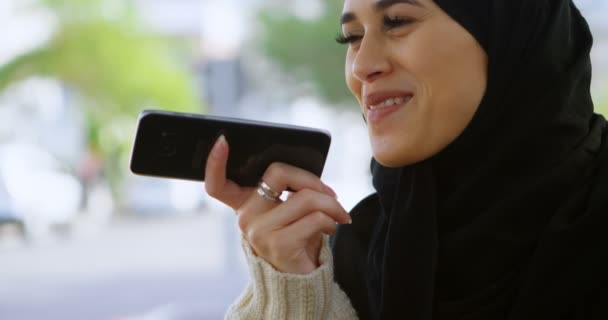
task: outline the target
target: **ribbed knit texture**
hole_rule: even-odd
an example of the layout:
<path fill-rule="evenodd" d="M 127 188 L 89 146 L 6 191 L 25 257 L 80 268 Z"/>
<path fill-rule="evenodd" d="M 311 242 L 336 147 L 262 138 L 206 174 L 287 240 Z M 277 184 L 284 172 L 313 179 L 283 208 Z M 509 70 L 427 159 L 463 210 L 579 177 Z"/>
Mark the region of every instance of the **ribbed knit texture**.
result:
<path fill-rule="evenodd" d="M 319 258 L 321 266 L 311 273 L 306 275 L 282 273 L 273 268 L 269 263 L 255 255 L 247 241 L 243 238 L 242 245 L 249 265 L 250 281 L 245 290 L 234 304 L 228 309 L 225 320 L 234 320 L 286 319 L 293 320 L 350 320 L 357 319 L 356 313 L 346 295 L 333 280 L 333 259 L 329 245 L 328 237 L 325 237 Z"/>

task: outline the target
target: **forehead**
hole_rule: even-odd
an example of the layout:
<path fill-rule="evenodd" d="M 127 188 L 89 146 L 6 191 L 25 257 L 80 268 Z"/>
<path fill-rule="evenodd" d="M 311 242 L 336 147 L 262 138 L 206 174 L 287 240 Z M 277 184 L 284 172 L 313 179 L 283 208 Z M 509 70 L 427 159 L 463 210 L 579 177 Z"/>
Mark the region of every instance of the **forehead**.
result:
<path fill-rule="evenodd" d="M 343 12 L 353 11 L 354 10 L 358 8 L 368 7 L 372 8 L 371 7 L 376 0 L 344 0 L 343 5 Z"/>
<path fill-rule="evenodd" d="M 392 6 L 392 5 L 401 3 L 406 4 L 417 6 L 422 6 L 426 0 L 345 0 L 343 7 L 343 12 L 348 12 L 360 10 L 365 9 L 381 9 Z"/>

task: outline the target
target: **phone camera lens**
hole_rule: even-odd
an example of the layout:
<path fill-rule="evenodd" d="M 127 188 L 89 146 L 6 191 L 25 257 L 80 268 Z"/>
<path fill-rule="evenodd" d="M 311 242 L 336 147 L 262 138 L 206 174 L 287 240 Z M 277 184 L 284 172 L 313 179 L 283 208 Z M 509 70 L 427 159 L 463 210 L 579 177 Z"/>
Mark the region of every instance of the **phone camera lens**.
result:
<path fill-rule="evenodd" d="M 175 140 L 176 134 L 164 131 L 161 134 L 159 148 L 159 152 L 161 156 L 168 157 L 174 156 L 177 152 L 176 139 Z"/>

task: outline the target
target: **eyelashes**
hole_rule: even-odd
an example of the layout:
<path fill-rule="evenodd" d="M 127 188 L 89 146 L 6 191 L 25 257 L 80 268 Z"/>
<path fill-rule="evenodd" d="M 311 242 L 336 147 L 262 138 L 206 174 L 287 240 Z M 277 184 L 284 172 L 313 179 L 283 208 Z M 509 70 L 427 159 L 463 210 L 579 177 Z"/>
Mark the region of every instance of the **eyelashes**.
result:
<path fill-rule="evenodd" d="M 349 44 L 354 42 L 362 38 L 362 36 L 357 36 L 353 35 L 345 36 L 341 34 L 338 34 L 335 39 L 336 42 L 340 44 Z"/>
<path fill-rule="evenodd" d="M 392 18 L 388 16 L 383 16 L 383 27 L 385 30 L 389 30 L 400 27 L 405 26 L 415 21 L 405 17 L 398 17 Z M 350 44 L 359 40 L 362 38 L 362 35 L 343 35 L 340 33 L 335 37 L 335 41 L 340 44 Z"/>

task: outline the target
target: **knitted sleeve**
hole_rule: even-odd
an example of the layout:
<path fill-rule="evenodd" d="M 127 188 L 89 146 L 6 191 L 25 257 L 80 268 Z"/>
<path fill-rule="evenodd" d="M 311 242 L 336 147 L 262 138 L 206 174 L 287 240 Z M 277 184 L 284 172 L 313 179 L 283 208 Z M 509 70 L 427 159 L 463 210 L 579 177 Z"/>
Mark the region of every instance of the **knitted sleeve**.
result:
<path fill-rule="evenodd" d="M 250 280 L 248 286 L 234 304 L 229 307 L 225 319 L 230 320 L 288 319 L 293 320 L 350 320 L 357 319 L 356 313 L 346 295 L 333 280 L 333 259 L 329 245 L 328 237 L 325 237 L 319 258 L 321 266 L 311 273 L 306 275 L 282 273 L 273 268 L 269 263 L 255 255 L 247 241 L 243 239 L 242 244 L 249 266 Z"/>

